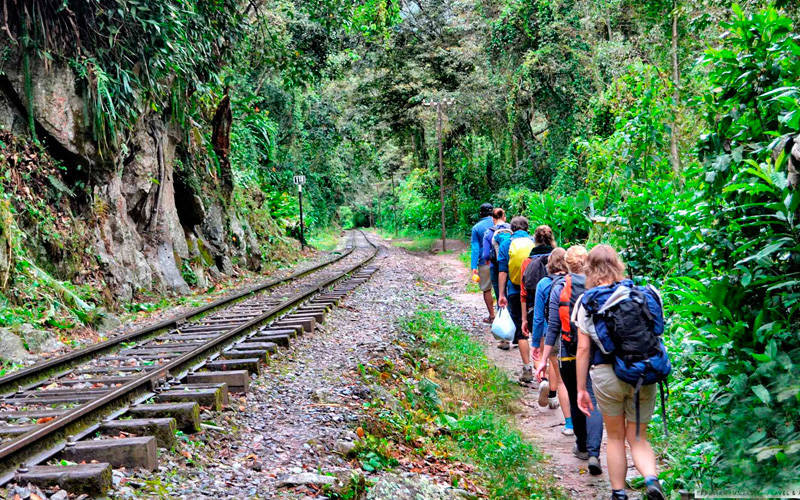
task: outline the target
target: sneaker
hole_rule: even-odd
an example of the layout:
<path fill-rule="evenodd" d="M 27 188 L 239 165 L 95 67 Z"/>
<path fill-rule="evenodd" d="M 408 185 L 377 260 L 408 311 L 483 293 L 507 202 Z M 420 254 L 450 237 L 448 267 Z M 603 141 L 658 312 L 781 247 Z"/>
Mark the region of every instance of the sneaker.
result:
<path fill-rule="evenodd" d="M 500 349 L 505 350 L 510 350 L 510 345 L 508 341 L 501 341 L 498 345 L 497 347 Z"/>
<path fill-rule="evenodd" d="M 596 476 L 601 474 L 602 470 L 598 456 L 590 456 L 588 460 L 588 469 L 590 474 Z"/>
<path fill-rule="evenodd" d="M 557 396 L 550 398 L 548 398 L 548 407 L 551 409 L 555 409 L 559 407 L 559 401 Z"/>
<path fill-rule="evenodd" d="M 656 480 L 656 481 L 648 485 L 647 484 L 646 496 L 647 500 L 665 500 L 665 498 L 660 482 Z"/>
<path fill-rule="evenodd" d="M 622 494 L 618 495 L 612 492 L 611 499 L 612 500 L 628 500 L 628 497 L 626 493 L 624 491 Z"/>
<path fill-rule="evenodd" d="M 579 451 L 577 445 L 574 445 L 573 449 L 572 451 L 574 456 L 581 460 L 588 460 L 589 456 L 587 451 Z"/>
<path fill-rule="evenodd" d="M 529 383 L 533 381 L 532 367 L 523 367 L 521 376 L 519 378 L 519 382 L 524 383 Z"/>
<path fill-rule="evenodd" d="M 571 427 L 567 427 L 565 426 L 561 433 L 566 436 L 574 436 L 574 429 Z"/>
<path fill-rule="evenodd" d="M 549 383 L 548 379 L 543 379 L 539 386 L 538 403 L 540 407 L 544 407 L 548 405 Z"/>

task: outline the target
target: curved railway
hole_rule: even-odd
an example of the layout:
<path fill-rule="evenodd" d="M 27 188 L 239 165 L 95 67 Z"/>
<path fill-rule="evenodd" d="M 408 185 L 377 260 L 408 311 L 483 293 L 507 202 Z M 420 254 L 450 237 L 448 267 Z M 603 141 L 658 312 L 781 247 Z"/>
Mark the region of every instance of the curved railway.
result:
<path fill-rule="evenodd" d="M 42 487 L 57 485 L 66 490 L 100 494 L 110 484 L 111 466 L 139 467 L 152 470 L 157 469 L 157 447 L 170 447 L 177 429 L 188 433 L 200 430 L 199 407 L 219 409 L 227 402 L 228 392 L 246 392 L 251 374 L 259 372 L 259 367 L 279 346 L 285 346 L 298 334 L 311 333 L 338 300 L 366 280 L 378 269 L 367 265 L 376 255 L 379 248 L 360 231 L 351 233 L 350 243 L 340 255 L 281 279 L 273 280 L 162 322 L 74 352 L 0 378 L 0 484 L 32 482 Z M 70 466 L 44 465 L 64 458 Z"/>

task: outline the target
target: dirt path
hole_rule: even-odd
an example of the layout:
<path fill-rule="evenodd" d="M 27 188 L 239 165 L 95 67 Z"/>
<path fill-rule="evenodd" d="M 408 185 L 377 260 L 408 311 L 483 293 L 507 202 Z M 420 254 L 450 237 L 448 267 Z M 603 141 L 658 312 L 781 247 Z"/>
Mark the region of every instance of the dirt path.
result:
<path fill-rule="evenodd" d="M 537 444 L 549 457 L 549 461 L 543 465 L 560 479 L 560 484 L 575 499 L 591 499 L 601 497 L 611 489 L 606 476 L 605 448 L 605 438 L 601 452 L 601 462 L 605 473 L 600 476 L 591 476 L 586 469 L 586 462 L 573 457 L 574 437 L 561 435 L 564 422 L 561 408 L 553 410 L 539 407 L 536 401 L 538 391 L 532 388 L 523 388 L 527 397 L 521 402 L 523 410 L 517 417 L 517 424 L 526 437 Z M 510 378 L 516 380 L 520 373 L 521 362 L 518 350 L 504 351 L 495 347 L 497 343 L 482 320 L 486 313 L 481 293 L 466 293 L 464 284 L 469 279 L 469 273 L 456 255 L 445 254 L 433 257 L 444 274 L 451 277 L 449 284 L 453 289 L 452 297 L 455 303 L 461 306 L 462 313 L 472 319 L 471 332 L 485 343 L 487 356 L 500 367 L 508 372 Z"/>

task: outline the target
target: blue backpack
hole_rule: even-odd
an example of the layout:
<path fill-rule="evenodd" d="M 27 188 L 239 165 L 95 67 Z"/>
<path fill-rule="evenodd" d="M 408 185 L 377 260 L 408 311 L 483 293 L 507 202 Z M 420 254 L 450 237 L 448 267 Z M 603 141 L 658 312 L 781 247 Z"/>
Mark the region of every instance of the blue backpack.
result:
<path fill-rule="evenodd" d="M 594 331 L 587 332 L 604 355 L 612 355 L 614 372 L 619 379 L 634 386 L 637 426 L 637 437 L 639 429 L 639 391 L 642 386 L 658 383 L 661 391 L 662 417 L 666 431 L 664 384 L 671 370 L 670 360 L 662 339 L 664 328 L 663 304 L 658 290 L 651 285 L 645 286 L 637 286 L 629 279 L 611 285 L 596 287 L 587 291 L 583 296 L 582 303 L 592 320 Z"/>

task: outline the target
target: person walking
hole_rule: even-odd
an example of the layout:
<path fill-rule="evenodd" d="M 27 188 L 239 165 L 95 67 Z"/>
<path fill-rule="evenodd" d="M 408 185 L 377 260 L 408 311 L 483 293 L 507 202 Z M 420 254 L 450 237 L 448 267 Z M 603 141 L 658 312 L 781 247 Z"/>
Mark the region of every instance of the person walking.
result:
<path fill-rule="evenodd" d="M 527 231 L 529 227 L 527 218 L 520 216 L 515 216 L 511 222 L 512 236 L 503 242 L 499 249 L 498 260 L 498 281 L 500 296 L 497 303 L 501 307 L 508 307 L 515 326 L 515 334 L 512 343 L 520 348 L 520 353 L 523 364 L 522 373 L 520 380 L 532 378 L 532 367 L 530 363 L 530 352 L 528 336 L 522 330 L 522 315 L 520 298 L 521 288 L 521 266 L 523 261 L 528 258 L 534 246 L 534 241 Z"/>
<path fill-rule="evenodd" d="M 547 376 L 537 375 L 539 382 L 538 404 L 543 407 L 549 406 L 552 410 L 560 406 L 565 420 L 565 425 L 562 434 L 570 436 L 574 433 L 567 390 L 562 381 L 555 362 L 547 363 L 543 355 L 544 334 L 547 328 L 547 313 L 549 302 L 550 290 L 553 282 L 567 273 L 567 266 L 565 258 L 567 251 L 560 247 L 556 247 L 549 256 L 546 267 L 546 275 L 538 281 L 533 296 L 535 297 L 531 322 L 531 334 L 532 356 L 538 374 L 544 364 Z M 526 327 L 525 322 L 522 329 Z M 551 359 L 555 359 L 554 354 Z"/>
<path fill-rule="evenodd" d="M 560 374 L 567 391 L 575 438 L 574 455 L 581 460 L 588 460 L 588 469 L 591 475 L 600 475 L 602 471 L 599 458 L 603 429 L 602 415 L 598 409 L 594 408 L 587 417 L 578 406 L 578 390 L 576 361 L 578 337 L 577 326 L 570 319 L 578 299 L 582 296 L 585 289 L 585 279 L 584 270 L 587 254 L 584 246 L 573 246 L 566 252 L 565 261 L 568 273 L 556 279 L 552 284 L 549 299 L 548 325 L 543 356 L 545 365 L 554 349 L 559 352 L 558 362 Z M 593 403 L 595 399 L 591 383 L 587 382 L 586 389 Z M 537 377 L 542 377 L 547 367 L 543 365 L 537 373 Z"/>
<path fill-rule="evenodd" d="M 497 237 L 507 236 L 511 235 L 510 225 L 506 221 L 506 216 L 505 211 L 501 208 L 497 207 L 493 209 L 492 217 L 494 225 L 487 229 L 484 233 L 482 244 L 481 257 L 481 262 L 488 262 L 490 267 L 490 276 L 495 297 L 499 299 L 498 286 L 498 278 L 497 251 L 502 240 Z"/>
<path fill-rule="evenodd" d="M 588 254 L 586 269 L 586 285 L 589 289 L 576 307 L 573 316 L 579 332 L 576 358 L 578 405 L 583 414 L 590 418 L 596 405 L 588 389 L 590 380 L 606 428 L 608 472 L 612 490 L 611 500 L 626 500 L 625 483 L 627 464 L 625 445 L 626 441 L 630 447 L 635 467 L 645 479 L 647 500 L 664 500 L 665 496 L 657 476 L 655 455 L 647 437 L 647 426 L 652 417 L 655 404 L 656 384 L 642 385 L 638 390 L 632 385 L 618 378 L 614 368 L 614 351 L 605 350 L 611 354 L 605 354 L 597 344 L 601 331 L 595 324 L 592 311 L 607 304 L 605 300 L 600 303 L 593 298 L 620 286 L 624 278 L 625 267 L 615 250 L 607 245 L 597 245 Z M 644 307 L 648 307 L 653 322 L 663 328 L 663 310 L 660 317 L 653 315 L 649 300 L 645 300 Z M 633 287 L 629 281 L 624 285 Z M 626 325 L 636 323 L 625 321 Z"/>
<path fill-rule="evenodd" d="M 532 355 L 538 373 L 544 364 L 546 368 L 546 375 L 538 375 L 539 385 L 539 406 L 548 406 L 553 410 L 560 406 L 564 417 L 564 429 L 560 432 L 567 436 L 573 435 L 572 417 L 569 404 L 569 396 L 557 368 L 557 363 L 545 363 L 549 357 L 544 359 L 544 334 L 547 329 L 548 319 L 547 315 L 550 297 L 550 289 L 554 281 L 567 273 L 567 263 L 565 259 L 567 251 L 559 247 L 554 249 L 547 260 L 546 275 L 537 282 L 533 296 L 535 297 L 531 324 L 533 325 L 531 335 Z M 554 354 L 551 359 L 555 360 Z"/>
<path fill-rule="evenodd" d="M 534 298 L 536 286 L 539 280 L 547 274 L 546 267 L 548 259 L 556 244 L 551 228 L 546 225 L 540 225 L 534 232 L 534 246 L 521 264 L 520 273 L 520 298 L 522 338 L 519 344 L 523 367 L 523 372 L 520 378 L 520 383 L 530 383 L 533 379 L 532 367 L 530 363 L 530 335 L 529 324 L 532 317 L 532 306 L 529 311 L 527 299 L 528 295 Z M 557 408 L 558 399 L 553 399 L 554 406 L 550 407 Z"/>
<path fill-rule="evenodd" d="M 491 281 L 489 264 L 485 261 L 481 262 L 481 250 L 483 237 L 486 230 L 495 224 L 492 217 L 493 207 L 491 203 L 485 203 L 480 206 L 480 220 L 472 227 L 471 234 L 471 267 L 473 276 L 478 276 L 479 285 L 480 289 L 483 294 L 484 301 L 488 311 L 488 317 L 484 318 L 484 323 L 491 323 L 494 319 L 494 303 L 491 291 L 492 286 Z"/>

